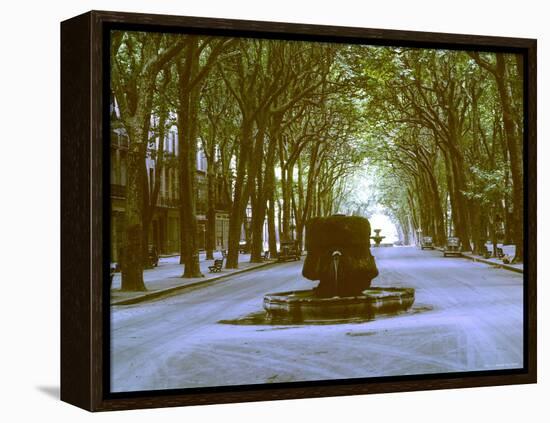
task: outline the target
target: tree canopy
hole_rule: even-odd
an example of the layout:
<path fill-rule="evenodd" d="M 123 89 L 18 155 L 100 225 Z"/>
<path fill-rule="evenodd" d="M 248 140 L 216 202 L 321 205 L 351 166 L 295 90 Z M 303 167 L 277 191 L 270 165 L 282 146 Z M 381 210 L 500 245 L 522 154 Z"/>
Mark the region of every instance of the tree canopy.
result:
<path fill-rule="evenodd" d="M 403 243 L 415 243 L 419 234 L 432 236 L 437 244 L 443 244 L 447 236 L 459 236 L 466 250 L 480 251 L 487 240 L 516 244 L 516 261 L 523 260 L 523 58 L 516 54 L 292 41 L 113 31 L 111 49 L 111 89 L 129 145 L 122 289 L 144 289 L 142 276 L 143 256 L 158 195 L 161 171 L 167 160 L 177 160 L 177 187 L 179 192 L 181 257 L 185 277 L 200 276 L 197 249 L 196 151 L 203 151 L 207 164 L 207 254 L 211 259 L 214 246 L 216 186 L 231 201 L 227 268 L 238 267 L 240 234 L 250 208 L 251 261 L 259 261 L 266 244 L 272 254 L 277 254 L 277 241 L 294 239 L 303 247 L 304 224 L 311 217 L 342 213 L 368 215 L 374 206 L 382 207 L 395 223 Z M 168 131 L 175 126 L 178 134 L 177 159 L 163 152 Z M 144 160 L 154 158 L 157 185 L 149 183 Z"/>

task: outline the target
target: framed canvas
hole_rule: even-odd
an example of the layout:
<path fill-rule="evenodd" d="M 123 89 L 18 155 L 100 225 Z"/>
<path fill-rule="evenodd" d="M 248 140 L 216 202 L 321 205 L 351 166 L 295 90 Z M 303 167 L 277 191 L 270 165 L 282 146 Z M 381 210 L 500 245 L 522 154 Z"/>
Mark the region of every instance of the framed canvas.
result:
<path fill-rule="evenodd" d="M 527 39 L 94 11 L 61 23 L 61 400 L 92 411 L 516 384 L 536 383 L 536 40 Z"/>

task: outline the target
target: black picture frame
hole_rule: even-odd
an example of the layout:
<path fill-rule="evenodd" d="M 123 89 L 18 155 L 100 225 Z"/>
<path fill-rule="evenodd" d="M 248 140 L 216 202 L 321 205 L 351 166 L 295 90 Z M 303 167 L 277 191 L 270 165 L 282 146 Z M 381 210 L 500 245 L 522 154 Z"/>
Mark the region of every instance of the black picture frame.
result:
<path fill-rule="evenodd" d="M 99 11 L 91 11 L 61 23 L 61 400 L 90 411 L 113 410 L 332 396 L 534 383 L 537 376 L 536 301 L 537 297 L 536 276 L 536 71 L 536 40 L 514 38 L 327 26 Z M 111 394 L 105 390 L 109 363 L 109 320 L 108 259 L 109 243 L 108 234 L 109 210 L 108 205 L 109 151 L 105 140 L 109 135 L 106 66 L 109 56 L 107 33 L 112 29 L 192 33 L 368 44 L 516 52 L 524 56 L 524 196 L 525 253 L 524 272 L 524 368 L 519 370 L 472 372 L 467 373 L 370 378 L 364 381 L 352 380 L 294 383 L 119 394 Z"/>

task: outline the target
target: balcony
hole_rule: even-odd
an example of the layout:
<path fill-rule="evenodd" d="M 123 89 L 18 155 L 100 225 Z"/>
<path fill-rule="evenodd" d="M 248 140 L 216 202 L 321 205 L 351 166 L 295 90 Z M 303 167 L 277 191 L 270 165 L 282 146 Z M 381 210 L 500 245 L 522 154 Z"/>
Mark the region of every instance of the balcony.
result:
<path fill-rule="evenodd" d="M 179 198 L 169 198 L 165 195 L 160 194 L 157 199 L 157 206 L 160 207 L 175 208 L 179 207 L 180 203 Z M 118 198 L 122 199 L 126 198 L 126 186 L 118 184 L 111 184 L 110 187 L 111 189 L 110 194 L 111 198 Z"/>

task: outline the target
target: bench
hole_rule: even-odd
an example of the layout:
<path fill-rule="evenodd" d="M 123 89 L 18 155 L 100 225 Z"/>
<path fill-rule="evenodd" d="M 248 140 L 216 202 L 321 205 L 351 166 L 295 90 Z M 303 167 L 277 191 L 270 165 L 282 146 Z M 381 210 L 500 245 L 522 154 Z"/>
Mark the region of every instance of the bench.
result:
<path fill-rule="evenodd" d="M 223 266 L 223 259 L 218 259 L 214 260 L 214 265 L 208 267 L 210 272 L 213 273 L 220 272 Z"/>

